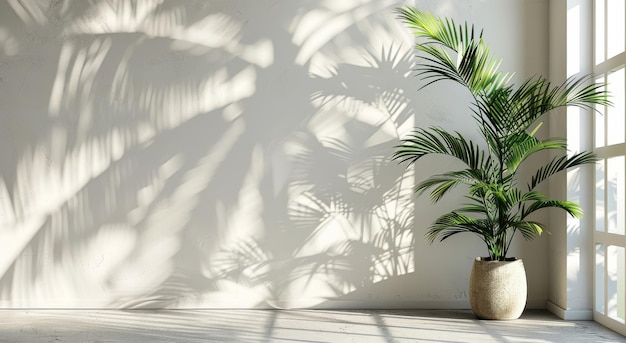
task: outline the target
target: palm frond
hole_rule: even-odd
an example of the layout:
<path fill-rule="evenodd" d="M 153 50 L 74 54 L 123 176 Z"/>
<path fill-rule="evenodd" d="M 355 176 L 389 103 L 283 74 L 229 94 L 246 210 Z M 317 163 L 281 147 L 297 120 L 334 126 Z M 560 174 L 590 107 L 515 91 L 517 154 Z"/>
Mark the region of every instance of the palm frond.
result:
<path fill-rule="evenodd" d="M 492 124 L 497 122 L 497 127 L 504 135 L 521 133 L 529 129 L 541 116 L 554 109 L 561 107 L 574 106 L 593 110 L 593 105 L 611 105 L 603 85 L 590 82 L 590 77 L 577 78 L 571 77 L 561 84 L 553 87 L 549 81 L 541 77 L 527 78 L 517 89 L 505 88 L 481 96 L 478 102 L 479 109 Z"/>
<path fill-rule="evenodd" d="M 400 145 L 396 146 L 396 150 L 392 157 L 395 161 L 399 159 L 400 163 L 409 162 L 409 165 L 415 162 L 419 159 L 427 155 L 434 154 L 440 154 L 454 157 L 467 165 L 472 169 L 479 169 L 486 165 L 489 165 L 489 158 L 480 148 L 476 143 L 466 140 L 461 134 L 457 133 L 453 135 L 440 128 L 432 127 L 428 129 L 418 128 L 408 137 L 402 140 Z"/>
<path fill-rule="evenodd" d="M 514 222 L 511 226 L 522 234 L 523 237 L 527 240 L 531 240 L 542 234 L 545 229 L 545 225 L 535 221 L 521 221 L 519 222 Z"/>
<path fill-rule="evenodd" d="M 415 186 L 414 191 L 417 195 L 420 195 L 427 190 L 434 187 L 435 189 L 432 191 L 430 196 L 433 203 L 438 202 L 449 190 L 458 185 L 462 184 L 470 186 L 474 186 L 477 184 L 484 184 L 488 176 L 483 169 L 464 169 L 466 170 L 453 171 L 432 176 L 421 182 Z"/>
<path fill-rule="evenodd" d="M 549 139 L 541 141 L 536 138 L 535 137 L 525 133 L 521 133 L 517 135 L 507 137 L 503 145 L 508 147 L 508 148 L 505 154 L 505 159 L 504 163 L 507 167 L 508 173 L 515 173 L 520 165 L 528 158 L 538 152 L 546 150 L 567 150 L 567 142 L 565 139 L 557 138 Z"/>
<path fill-rule="evenodd" d="M 395 9 L 402 22 L 410 28 L 415 36 L 420 37 L 425 37 L 432 41 L 436 42 L 451 49 L 457 49 L 462 41 L 471 41 L 475 39 L 474 25 L 470 26 L 466 23 L 463 25 L 457 25 L 453 19 L 447 18 L 443 20 L 427 12 L 420 11 L 413 7 L 407 6 Z M 481 31 L 480 36 L 483 36 Z"/>
<path fill-rule="evenodd" d="M 439 217 L 431 226 L 426 235 L 427 240 L 432 243 L 436 240 L 442 241 L 450 237 L 459 233 L 473 233 L 485 240 L 491 238 L 491 224 L 488 220 L 482 219 L 478 219 L 455 212 L 450 212 Z"/>
<path fill-rule="evenodd" d="M 583 214 L 582 208 L 576 203 L 570 201 L 556 200 L 551 200 L 548 199 L 544 200 L 538 200 L 532 203 L 522 211 L 521 218 L 523 219 L 540 209 L 547 208 L 559 208 L 565 210 L 567 213 L 576 218 L 581 218 Z"/>
<path fill-rule="evenodd" d="M 397 10 L 400 18 L 413 32 L 416 37 L 424 38 L 425 42 L 416 44 L 416 49 L 430 56 L 425 58 L 427 62 L 416 67 L 420 74 L 428 81 L 427 85 L 442 80 L 453 80 L 465 86 L 475 95 L 488 92 L 501 87 L 509 82 L 512 75 L 498 72 L 502 60 L 490 55 L 490 49 L 482 39 L 482 33 L 475 35 L 474 26 L 464 25 L 458 25 L 451 19 L 441 19 L 430 13 L 420 11 L 411 7 L 404 7 Z M 454 53 L 457 57 L 455 61 L 450 53 Z"/>
<path fill-rule="evenodd" d="M 463 213 L 478 213 L 482 214 L 487 215 L 486 207 L 479 204 L 465 204 L 465 205 L 457 209 L 456 212 Z"/>
<path fill-rule="evenodd" d="M 581 152 L 570 157 L 564 156 L 552 159 L 549 163 L 538 168 L 534 176 L 532 176 L 531 181 L 528 185 L 528 189 L 533 190 L 538 185 L 555 174 L 572 167 L 596 162 L 597 158 L 595 154 L 591 152 Z"/>

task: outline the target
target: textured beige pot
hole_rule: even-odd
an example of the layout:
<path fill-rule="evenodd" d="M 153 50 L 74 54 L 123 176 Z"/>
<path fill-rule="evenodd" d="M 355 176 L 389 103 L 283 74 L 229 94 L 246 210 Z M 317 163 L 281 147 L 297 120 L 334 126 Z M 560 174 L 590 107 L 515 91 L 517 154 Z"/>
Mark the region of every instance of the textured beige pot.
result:
<path fill-rule="evenodd" d="M 473 311 L 476 316 L 482 319 L 507 320 L 516 319 L 520 317 L 526 305 L 527 293 L 527 286 L 526 275 L 523 263 L 521 259 L 517 259 L 510 261 L 487 261 L 480 257 L 474 261 L 470 277 L 469 294 L 470 292 L 470 303 Z"/>

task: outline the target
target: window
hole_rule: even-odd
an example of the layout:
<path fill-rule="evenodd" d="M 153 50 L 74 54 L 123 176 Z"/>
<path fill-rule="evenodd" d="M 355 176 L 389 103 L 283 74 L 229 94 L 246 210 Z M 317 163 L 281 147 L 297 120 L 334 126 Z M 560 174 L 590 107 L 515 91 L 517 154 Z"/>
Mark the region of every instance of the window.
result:
<path fill-rule="evenodd" d="M 595 280 L 594 319 L 622 334 L 626 333 L 625 313 L 626 307 L 625 291 L 626 269 L 626 122 L 626 2 L 622 0 L 593 0 L 593 55 L 594 59 L 593 72 L 597 81 L 606 83 L 614 106 L 598 108 L 594 122 L 594 140 L 595 151 L 600 159 L 596 167 L 595 180 L 595 230 L 594 234 L 595 254 Z"/>

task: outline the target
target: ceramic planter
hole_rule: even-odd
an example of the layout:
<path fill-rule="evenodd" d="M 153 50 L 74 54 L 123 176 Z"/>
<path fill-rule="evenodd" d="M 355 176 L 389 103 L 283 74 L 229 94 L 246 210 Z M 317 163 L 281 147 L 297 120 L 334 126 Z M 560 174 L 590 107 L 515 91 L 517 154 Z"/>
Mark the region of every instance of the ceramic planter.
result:
<path fill-rule="evenodd" d="M 523 263 L 521 259 L 516 259 L 509 261 L 489 261 L 479 257 L 474 261 L 470 277 L 469 293 L 470 295 L 470 303 L 473 311 L 476 316 L 482 319 L 507 320 L 516 319 L 520 317 L 526 305 L 527 293 L 527 286 L 526 275 Z"/>

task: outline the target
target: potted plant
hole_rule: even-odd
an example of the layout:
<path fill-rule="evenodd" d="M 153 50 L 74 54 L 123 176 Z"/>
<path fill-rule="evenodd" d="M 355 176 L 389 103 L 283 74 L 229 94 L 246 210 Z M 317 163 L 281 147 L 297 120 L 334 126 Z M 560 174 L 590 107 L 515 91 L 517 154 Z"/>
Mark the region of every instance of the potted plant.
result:
<path fill-rule="evenodd" d="M 596 158 L 592 152 L 553 155 L 542 165 L 525 166 L 525 174 L 532 167 L 531 177 L 526 181 L 520 173 L 522 164 L 532 156 L 546 150 L 567 151 L 566 139 L 559 138 L 539 139 L 536 134 L 541 125 L 540 118 L 558 107 L 575 106 L 590 109 L 597 105 L 609 105 L 604 85 L 590 83 L 589 77 L 567 79 L 564 83 L 554 86 L 543 77 L 531 77 L 517 86 L 511 84 L 511 74 L 499 72 L 500 59 L 492 57 L 488 45 L 482 40 L 482 32 L 476 33 L 472 25 L 458 25 L 450 18 L 439 18 L 411 7 L 397 9 L 400 18 L 412 31 L 418 40 L 415 48 L 422 56 L 415 69 L 426 85 L 446 80 L 454 81 L 467 89 L 472 97 L 471 112 L 482 141 L 474 141 L 457 132 L 449 132 L 439 127 L 417 128 L 397 146 L 393 158 L 410 166 L 424 156 L 435 154 L 449 156 L 463 162 L 463 168 L 432 176 L 416 185 L 415 192 L 418 196 L 429 190 L 431 199 L 435 204 L 454 187 L 461 185 L 466 187 L 466 203 L 459 208 L 441 216 L 430 225 L 426 235 L 429 242 L 441 241 L 460 233 L 472 233 L 480 237 L 487 247 L 488 256 L 477 258 L 474 262 L 470 278 L 470 303 L 475 314 L 483 319 L 514 319 L 521 315 L 526 303 L 526 278 L 522 260 L 508 256 L 512 240 L 517 233 L 530 241 L 545 230 L 544 224 L 532 220 L 529 216 L 540 209 L 559 208 L 576 217 L 582 216 L 582 209 L 577 203 L 549 198 L 538 190 L 538 185 L 557 173 L 572 167 L 595 162 Z"/>

